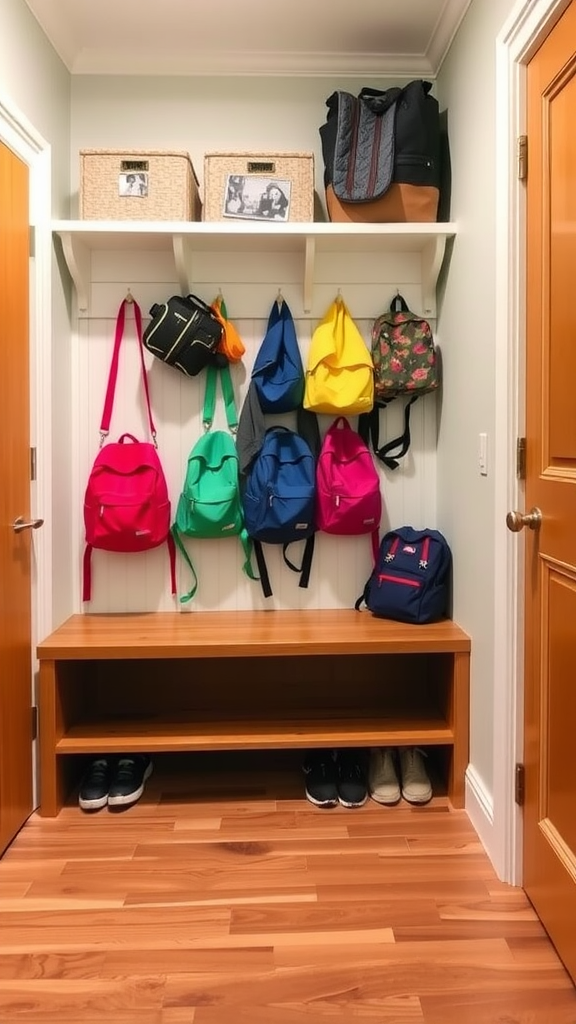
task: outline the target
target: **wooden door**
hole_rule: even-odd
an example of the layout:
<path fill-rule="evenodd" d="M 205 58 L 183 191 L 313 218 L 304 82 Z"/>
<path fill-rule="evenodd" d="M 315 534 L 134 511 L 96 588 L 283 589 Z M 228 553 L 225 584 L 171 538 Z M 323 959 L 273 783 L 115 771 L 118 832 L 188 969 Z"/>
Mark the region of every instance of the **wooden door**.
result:
<path fill-rule="evenodd" d="M 572 3 L 530 62 L 527 71 L 528 156 L 527 209 L 527 451 L 526 511 L 540 509 L 542 517 L 539 529 L 535 518 L 526 530 L 525 651 L 525 749 L 526 795 L 524 814 L 524 887 L 572 977 L 576 978 L 576 388 L 576 2 Z"/>
<path fill-rule="evenodd" d="M 28 167 L 0 142 L 0 336 L 1 358 L 0 387 L 0 793 L 0 854 L 6 847 L 32 810 L 32 753 L 31 564 L 31 528 L 16 532 L 13 525 L 19 516 L 26 524 L 30 519 L 29 286 L 29 226 Z"/>

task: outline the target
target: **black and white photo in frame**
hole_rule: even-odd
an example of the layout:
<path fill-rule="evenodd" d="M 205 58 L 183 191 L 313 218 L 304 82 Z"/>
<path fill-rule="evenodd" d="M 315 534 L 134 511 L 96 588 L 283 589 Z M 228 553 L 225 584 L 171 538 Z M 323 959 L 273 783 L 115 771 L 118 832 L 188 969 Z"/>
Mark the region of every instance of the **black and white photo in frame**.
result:
<path fill-rule="evenodd" d="M 286 222 L 289 218 L 291 191 L 291 184 L 290 180 L 251 175 L 227 175 L 223 215 L 227 217 L 255 220 L 268 220 Z"/>

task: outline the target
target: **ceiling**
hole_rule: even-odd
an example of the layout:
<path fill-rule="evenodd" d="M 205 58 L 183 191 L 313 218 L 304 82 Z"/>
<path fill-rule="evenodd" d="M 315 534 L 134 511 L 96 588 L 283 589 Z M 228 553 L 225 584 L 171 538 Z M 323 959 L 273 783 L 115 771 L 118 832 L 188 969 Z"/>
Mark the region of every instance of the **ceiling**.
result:
<path fill-rule="evenodd" d="M 226 75 L 231 74 L 302 75 L 405 75 L 413 77 L 434 77 L 471 0 L 354 0 L 289 0 L 284 4 L 268 4 L 260 0 L 119 0 L 24 0 L 72 75 Z"/>

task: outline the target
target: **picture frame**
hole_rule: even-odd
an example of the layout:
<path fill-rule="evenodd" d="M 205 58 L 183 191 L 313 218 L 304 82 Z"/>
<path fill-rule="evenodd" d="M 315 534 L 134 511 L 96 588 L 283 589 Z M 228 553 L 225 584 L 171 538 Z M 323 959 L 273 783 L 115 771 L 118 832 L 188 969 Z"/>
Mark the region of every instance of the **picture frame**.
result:
<path fill-rule="evenodd" d="M 148 174 L 144 172 L 128 171 L 119 174 L 118 192 L 119 196 L 124 197 L 134 196 L 144 198 L 148 196 Z"/>
<path fill-rule="evenodd" d="M 289 218 L 291 197 L 291 181 L 284 178 L 256 175 L 227 175 L 224 196 L 223 217 L 230 218 L 257 221 L 288 222 Z"/>

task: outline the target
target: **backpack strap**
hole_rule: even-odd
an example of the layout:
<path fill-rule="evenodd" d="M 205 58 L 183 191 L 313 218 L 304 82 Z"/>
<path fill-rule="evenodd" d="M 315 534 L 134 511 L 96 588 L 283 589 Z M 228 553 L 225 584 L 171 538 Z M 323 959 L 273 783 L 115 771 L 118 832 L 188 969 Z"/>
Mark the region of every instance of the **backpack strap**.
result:
<path fill-rule="evenodd" d="M 91 544 L 86 544 L 83 559 L 83 578 L 82 601 L 88 603 L 91 599 L 91 557 L 93 548 Z M 170 531 L 167 536 L 166 541 L 168 548 L 170 568 L 171 590 L 172 595 L 177 594 L 176 575 L 176 552 L 173 535 Z"/>
<path fill-rule="evenodd" d="M 253 542 L 254 551 L 256 559 L 262 589 L 265 599 L 273 595 L 266 563 L 262 543 L 256 539 Z"/>
<path fill-rule="evenodd" d="M 375 566 L 378 557 L 380 541 L 378 528 L 375 528 L 371 534 L 371 538 L 373 561 Z"/>
<path fill-rule="evenodd" d="M 198 578 L 191 559 L 185 546 L 180 536 L 175 522 L 171 529 L 169 536 L 172 545 L 176 545 L 191 573 L 193 581 L 191 589 L 179 598 L 181 603 L 187 603 L 195 596 L 198 586 Z M 251 579 L 257 581 L 258 577 L 255 574 L 251 564 L 252 546 L 251 540 L 245 528 L 243 528 L 238 536 L 242 545 L 245 559 L 242 569 L 245 574 Z M 173 578 L 173 587 L 175 587 L 175 575 Z M 171 592 L 175 594 L 175 589 Z"/>
<path fill-rule="evenodd" d="M 166 540 L 169 555 L 171 584 L 171 594 L 175 596 L 177 592 L 176 577 L 176 551 L 173 536 L 169 530 Z"/>
<path fill-rule="evenodd" d="M 215 410 L 217 381 L 219 376 L 223 396 L 227 423 L 232 434 L 236 433 L 238 426 L 238 419 L 229 365 L 227 363 L 221 366 L 209 364 L 206 370 L 206 377 L 203 414 L 203 426 L 206 431 L 211 429 L 214 417 Z"/>
<path fill-rule="evenodd" d="M 182 595 L 179 599 L 181 603 L 186 603 L 192 599 L 196 593 L 198 585 L 198 579 L 192 562 L 179 534 L 176 524 L 175 522 L 171 528 L 170 535 L 172 538 L 172 543 L 176 545 L 179 551 L 191 572 L 193 580 L 192 588 L 186 594 Z"/>
<path fill-rule="evenodd" d="M 312 533 L 306 540 L 301 565 L 297 567 L 286 555 L 291 542 L 284 544 L 282 549 L 284 562 L 292 571 L 300 574 L 299 588 L 308 588 L 315 543 L 315 533 Z M 264 554 L 262 543 L 255 539 L 253 543 L 263 593 L 265 598 L 272 596 L 272 590 Z"/>
<path fill-rule="evenodd" d="M 144 349 L 142 337 L 142 319 L 141 310 L 138 304 L 134 299 L 130 302 L 125 298 L 119 308 L 116 321 L 114 345 L 108 379 L 100 430 L 102 445 L 109 432 L 119 365 L 120 348 L 124 333 L 125 321 L 125 310 L 127 305 L 132 305 L 134 310 L 134 316 L 140 356 L 141 370 L 145 396 L 150 434 L 154 444 L 156 447 L 156 430 L 152 415 L 148 381 L 144 355 Z"/>
<path fill-rule="evenodd" d="M 296 565 L 287 558 L 287 551 L 292 541 L 283 545 L 283 558 L 286 565 L 293 571 L 300 574 L 299 588 L 308 588 L 315 543 L 315 533 L 312 533 L 306 540 L 300 567 Z"/>
<path fill-rule="evenodd" d="M 82 602 L 89 602 L 91 599 L 91 563 L 92 545 L 88 544 L 85 547 L 83 559 L 83 583 Z"/>
<path fill-rule="evenodd" d="M 411 407 L 421 395 L 415 394 L 410 397 L 404 408 L 404 429 L 402 434 L 380 446 L 379 441 L 379 408 L 386 408 L 387 403 L 380 405 L 374 405 L 370 412 L 361 414 L 358 419 L 358 432 L 366 444 L 371 444 L 375 456 L 390 470 L 398 468 L 400 459 L 406 455 L 411 444 L 410 421 Z"/>

